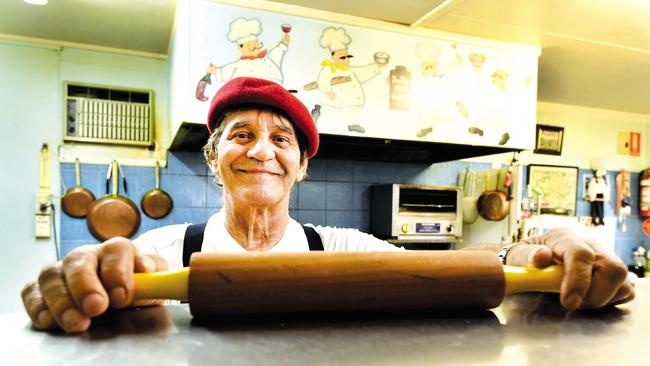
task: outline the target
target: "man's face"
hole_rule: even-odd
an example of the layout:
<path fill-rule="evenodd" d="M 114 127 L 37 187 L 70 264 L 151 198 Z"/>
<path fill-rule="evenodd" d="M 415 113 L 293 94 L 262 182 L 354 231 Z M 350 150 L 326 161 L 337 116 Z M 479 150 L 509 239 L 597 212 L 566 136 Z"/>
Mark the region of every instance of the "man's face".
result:
<path fill-rule="evenodd" d="M 256 39 L 244 42 L 240 44 L 240 52 L 241 56 L 252 57 L 257 57 L 262 48 L 263 45 Z"/>
<path fill-rule="evenodd" d="M 338 66 L 347 67 L 350 65 L 350 60 L 353 56 L 349 54 L 348 50 L 338 50 L 340 51 L 335 51 L 333 55 L 332 56 L 333 63 Z"/>
<path fill-rule="evenodd" d="M 267 207 L 279 204 L 288 206 L 291 189 L 294 183 L 304 177 L 307 167 L 307 158 L 301 164 L 299 144 L 293 125 L 286 119 L 272 112 L 253 109 L 232 114 L 224 122 L 226 126 L 217 146 L 217 160 L 212 162 L 213 173 L 221 177 L 224 189 L 224 198 L 232 200 L 234 204 L 261 207 Z"/>

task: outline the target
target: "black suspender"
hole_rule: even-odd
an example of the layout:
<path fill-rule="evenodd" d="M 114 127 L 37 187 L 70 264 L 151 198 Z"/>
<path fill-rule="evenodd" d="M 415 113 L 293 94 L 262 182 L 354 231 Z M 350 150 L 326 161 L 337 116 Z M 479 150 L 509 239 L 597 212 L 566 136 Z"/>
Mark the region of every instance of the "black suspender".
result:
<path fill-rule="evenodd" d="M 189 266 L 190 258 L 192 253 L 201 251 L 204 235 L 205 228 L 207 223 L 200 224 L 192 224 L 187 227 L 184 238 L 183 247 L 183 266 L 185 267 Z M 325 251 L 319 234 L 311 227 L 301 225 L 307 238 L 310 251 Z"/>
<path fill-rule="evenodd" d="M 200 224 L 192 224 L 187 227 L 184 238 L 183 247 L 183 266 L 188 267 L 190 262 L 190 258 L 192 253 L 201 251 L 204 235 L 204 231 L 207 223 Z"/>
<path fill-rule="evenodd" d="M 307 238 L 310 251 L 324 251 L 323 243 L 319 234 L 313 228 L 308 226 L 302 225 L 304 231 Z"/>

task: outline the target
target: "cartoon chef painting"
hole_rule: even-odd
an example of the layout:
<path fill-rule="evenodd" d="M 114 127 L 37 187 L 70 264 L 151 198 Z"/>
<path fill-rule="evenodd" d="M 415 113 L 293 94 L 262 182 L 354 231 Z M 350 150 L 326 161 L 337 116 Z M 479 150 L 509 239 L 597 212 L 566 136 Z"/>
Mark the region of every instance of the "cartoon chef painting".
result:
<path fill-rule="evenodd" d="M 227 39 L 235 45 L 240 54 L 240 58 L 226 65 L 218 67 L 213 64 L 209 65 L 206 75 L 199 82 L 196 92 L 196 98 L 202 101 L 207 101 L 210 95 L 216 92 L 215 82 L 222 83 L 237 77 L 255 77 L 269 80 L 282 84 L 284 77 L 282 71 L 282 62 L 287 51 L 290 40 L 289 32 L 292 27 L 288 24 L 282 24 L 283 36 L 278 44 L 270 50 L 263 49 L 263 44 L 258 38 L 263 30 L 260 20 L 253 18 L 249 19 L 241 17 L 231 21 Z"/>
<path fill-rule="evenodd" d="M 441 123 L 451 123 L 463 117 L 459 104 L 460 102 L 457 89 L 453 82 L 454 61 L 450 55 L 444 53 L 440 46 L 433 42 L 421 42 L 416 45 L 414 54 L 420 61 L 420 74 L 413 80 L 413 90 L 415 106 L 419 113 L 419 127 L 416 135 L 421 139 L 434 131 L 434 126 Z"/>
<path fill-rule="evenodd" d="M 327 27 L 322 32 L 319 43 L 321 47 L 328 50 L 330 57 L 321 63 L 322 67 L 318 75 L 317 81 L 305 85 L 306 90 L 317 89 L 318 103 L 312 112 L 315 120 L 321 119 L 331 121 L 343 121 L 347 126 L 347 131 L 365 133 L 365 129 L 359 120 L 359 113 L 365 102 L 365 94 L 362 84 L 380 74 L 381 68 L 388 63 L 389 55 L 382 52 L 375 53 L 375 62 L 362 66 L 350 66 L 350 61 L 354 56 L 349 52 L 348 47 L 352 41 L 344 28 Z"/>

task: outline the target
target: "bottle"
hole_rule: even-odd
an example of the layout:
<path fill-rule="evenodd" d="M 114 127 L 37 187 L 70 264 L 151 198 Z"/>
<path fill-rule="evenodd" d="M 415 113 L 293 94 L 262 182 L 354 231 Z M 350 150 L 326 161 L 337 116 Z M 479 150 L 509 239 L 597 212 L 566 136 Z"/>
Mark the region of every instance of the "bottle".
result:
<path fill-rule="evenodd" d="M 521 208 L 525 217 L 530 217 L 530 216 L 532 212 L 533 211 L 532 206 L 534 203 L 534 199 L 531 192 L 530 185 L 528 185 L 524 193 L 521 204 Z"/>
<path fill-rule="evenodd" d="M 634 250 L 632 254 L 633 256 L 633 260 L 634 264 L 629 266 L 628 265 L 628 270 L 636 274 L 640 277 L 644 277 L 647 268 L 646 263 L 647 261 L 646 250 L 643 246 L 639 246 Z"/>

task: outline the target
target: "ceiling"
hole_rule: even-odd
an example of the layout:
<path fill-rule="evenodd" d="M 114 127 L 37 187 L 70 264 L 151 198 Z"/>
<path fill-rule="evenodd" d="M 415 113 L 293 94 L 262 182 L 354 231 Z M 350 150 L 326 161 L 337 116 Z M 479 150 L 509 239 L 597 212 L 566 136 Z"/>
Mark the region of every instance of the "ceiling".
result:
<path fill-rule="evenodd" d="M 650 114 L 650 28 L 646 23 L 650 16 L 650 0 L 399 0 L 275 0 L 278 2 L 419 27 L 428 28 L 473 36 L 539 46 L 542 50 L 539 66 L 539 80 L 538 99 L 542 101 L 646 114 Z M 152 57 L 166 57 L 172 27 L 176 0 L 51 0 L 48 6 L 35 6 L 26 4 L 21 0 L 1 0 L 0 5 L 0 39 L 22 40 L 26 37 L 59 41 L 63 44 L 89 45 L 137 51 Z"/>

